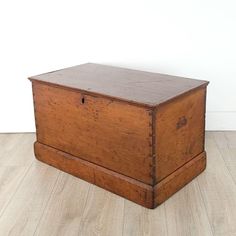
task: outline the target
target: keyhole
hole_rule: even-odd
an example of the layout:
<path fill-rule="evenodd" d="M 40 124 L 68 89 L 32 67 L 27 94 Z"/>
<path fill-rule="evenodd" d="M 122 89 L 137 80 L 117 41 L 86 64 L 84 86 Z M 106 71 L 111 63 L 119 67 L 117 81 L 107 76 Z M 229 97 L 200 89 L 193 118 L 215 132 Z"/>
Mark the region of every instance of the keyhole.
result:
<path fill-rule="evenodd" d="M 85 99 L 84 96 L 81 100 L 81 103 L 84 104 L 85 103 Z"/>

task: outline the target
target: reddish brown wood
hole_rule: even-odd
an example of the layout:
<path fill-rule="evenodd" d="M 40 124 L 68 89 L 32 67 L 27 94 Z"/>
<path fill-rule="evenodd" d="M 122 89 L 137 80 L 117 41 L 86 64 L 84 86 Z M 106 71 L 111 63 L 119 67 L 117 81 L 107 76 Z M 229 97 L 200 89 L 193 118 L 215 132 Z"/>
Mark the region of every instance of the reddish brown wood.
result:
<path fill-rule="evenodd" d="M 126 198 L 139 204 L 149 208 L 153 208 L 153 188 L 149 185 L 142 183 L 141 182 L 102 167 L 81 159 L 38 142 L 35 142 L 35 155 L 37 159 L 48 164 L 57 168 L 87 181 L 103 188 Z"/>
<path fill-rule="evenodd" d="M 37 159 L 48 164 L 82 179 L 94 184 L 139 204 L 148 208 L 154 208 L 159 205 L 184 186 L 205 169 L 206 163 L 205 152 L 196 157 L 154 186 L 148 185 L 129 177 L 117 173 L 74 156 L 43 144 L 35 142 L 34 148 Z"/>
<path fill-rule="evenodd" d="M 152 158 L 151 147 L 151 134 L 152 130 L 150 126 L 151 119 L 150 110 L 121 102 L 82 94 L 78 92 L 63 89 L 50 86 L 33 81 L 34 98 L 36 102 L 35 107 L 35 111 L 37 127 L 37 140 L 40 142 L 84 159 L 141 181 L 145 183 L 152 184 L 151 169 Z M 84 103 L 81 102 L 84 98 Z"/>
<path fill-rule="evenodd" d="M 166 103 L 158 107 L 156 117 L 156 145 L 158 154 L 158 158 L 156 158 L 156 177 L 158 182 L 187 162 L 204 151 L 204 132 L 205 108 L 204 110 L 205 102 L 205 88 L 201 88 L 191 92 L 190 92 L 176 99 L 172 102 Z"/>
<path fill-rule="evenodd" d="M 206 153 L 204 152 L 191 160 L 177 170 L 167 177 L 158 183 L 154 188 L 154 207 L 158 205 L 159 205 L 166 200 L 176 192 L 183 187 L 203 171 L 206 167 Z"/>
<path fill-rule="evenodd" d="M 197 80 L 180 77 L 134 70 L 90 63 L 72 67 L 35 76 L 29 77 L 32 80 L 69 88 L 90 94 L 108 97 L 133 103 L 153 107 L 170 100 L 180 95 L 202 86 L 206 86 L 207 81 Z"/>
<path fill-rule="evenodd" d="M 204 137 L 205 117 L 206 81 L 193 80 L 171 76 L 92 64 L 87 64 L 31 77 L 33 87 L 37 141 L 35 145 L 35 155 L 40 160 L 64 171 L 79 177 L 149 208 L 153 208 L 169 197 L 202 171 L 205 167 Z"/>

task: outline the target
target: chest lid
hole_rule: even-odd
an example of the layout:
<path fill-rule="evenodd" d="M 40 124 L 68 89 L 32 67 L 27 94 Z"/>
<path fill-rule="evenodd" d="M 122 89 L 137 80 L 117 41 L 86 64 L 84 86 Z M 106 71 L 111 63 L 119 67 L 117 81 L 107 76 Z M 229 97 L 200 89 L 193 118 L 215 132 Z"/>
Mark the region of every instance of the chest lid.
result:
<path fill-rule="evenodd" d="M 153 107 L 172 99 L 184 93 L 202 86 L 205 86 L 209 83 L 206 81 L 191 79 L 168 75 L 141 71 L 90 63 L 84 64 L 51 72 L 30 77 L 29 79 L 74 89 L 90 93 L 92 93 L 110 97 L 134 103 L 141 104 L 145 106 Z"/>

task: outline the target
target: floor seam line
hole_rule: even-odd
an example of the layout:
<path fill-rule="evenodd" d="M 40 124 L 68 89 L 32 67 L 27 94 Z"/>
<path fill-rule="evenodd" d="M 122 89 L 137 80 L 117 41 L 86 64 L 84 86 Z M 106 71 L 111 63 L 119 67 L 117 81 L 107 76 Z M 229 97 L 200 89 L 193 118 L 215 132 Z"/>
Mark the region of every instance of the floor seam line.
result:
<path fill-rule="evenodd" d="M 58 174 L 58 175 L 55 181 L 55 183 L 52 189 L 49 197 L 42 212 L 41 216 L 35 228 L 35 230 L 33 234 L 33 236 L 34 236 L 41 222 L 45 211 L 48 205 L 50 200 L 51 200 L 52 195 L 56 187 L 56 185 L 58 181 L 59 177 L 61 174 L 60 170 Z"/>
<path fill-rule="evenodd" d="M 203 203 L 203 204 L 206 214 L 210 227 L 212 235 L 212 236 L 216 235 L 214 233 L 214 230 L 210 220 L 209 216 L 205 202 L 201 189 L 197 178 L 196 180 L 197 184 L 200 194 L 201 199 Z"/>
<path fill-rule="evenodd" d="M 214 141 L 219 152 L 220 156 L 224 163 L 229 175 L 231 178 L 236 188 L 236 182 L 233 177 L 224 158 L 223 159 L 223 154 L 220 147 L 218 146 L 217 141 L 216 143 L 214 138 L 213 142 Z M 223 132 L 223 135 L 226 140 L 227 141 L 227 138 L 225 136 L 225 132 Z M 228 143 L 228 141 L 227 144 L 227 149 L 230 150 Z"/>
<path fill-rule="evenodd" d="M 80 231 L 82 220 L 84 216 L 84 214 L 88 200 L 90 191 L 91 191 L 91 186 L 94 186 L 91 184 L 90 183 L 89 187 L 85 202 L 83 212 L 81 216 L 81 220 L 79 225 L 78 232 L 79 232 L 78 235 L 80 235 Z"/>
<path fill-rule="evenodd" d="M 124 198 L 123 209 L 123 218 L 122 231 L 122 236 L 124 235 L 124 231 L 125 217 L 125 207 L 126 203 L 125 205 L 126 200 Z"/>
<path fill-rule="evenodd" d="M 6 205 L 0 213 L 0 218 L 2 217 L 6 210 L 8 206 L 14 197 L 16 193 L 20 187 L 23 181 L 28 173 L 34 162 L 33 160 L 32 162 L 29 166 L 24 175 L 20 181 L 14 192 L 12 196 L 6 204 Z"/>

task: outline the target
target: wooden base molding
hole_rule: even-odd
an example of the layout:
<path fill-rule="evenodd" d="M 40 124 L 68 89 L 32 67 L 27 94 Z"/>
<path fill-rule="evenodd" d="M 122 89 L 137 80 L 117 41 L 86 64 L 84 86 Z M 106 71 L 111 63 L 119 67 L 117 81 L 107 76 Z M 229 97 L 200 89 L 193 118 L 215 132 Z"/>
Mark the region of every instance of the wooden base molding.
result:
<path fill-rule="evenodd" d="M 181 167 L 161 181 L 157 184 L 155 185 L 154 190 L 154 201 L 155 207 L 159 205 L 187 184 L 203 171 L 206 167 L 206 152 L 203 152 Z"/>
<path fill-rule="evenodd" d="M 67 153 L 38 142 L 35 142 L 34 147 L 36 158 L 41 161 L 77 177 L 117 194 L 145 207 L 150 208 L 154 208 L 160 204 L 184 186 L 205 169 L 206 165 L 206 153 L 204 152 L 200 154 L 191 160 L 171 174 L 162 180 L 154 186 L 146 184 L 134 179 L 110 170 Z"/>

